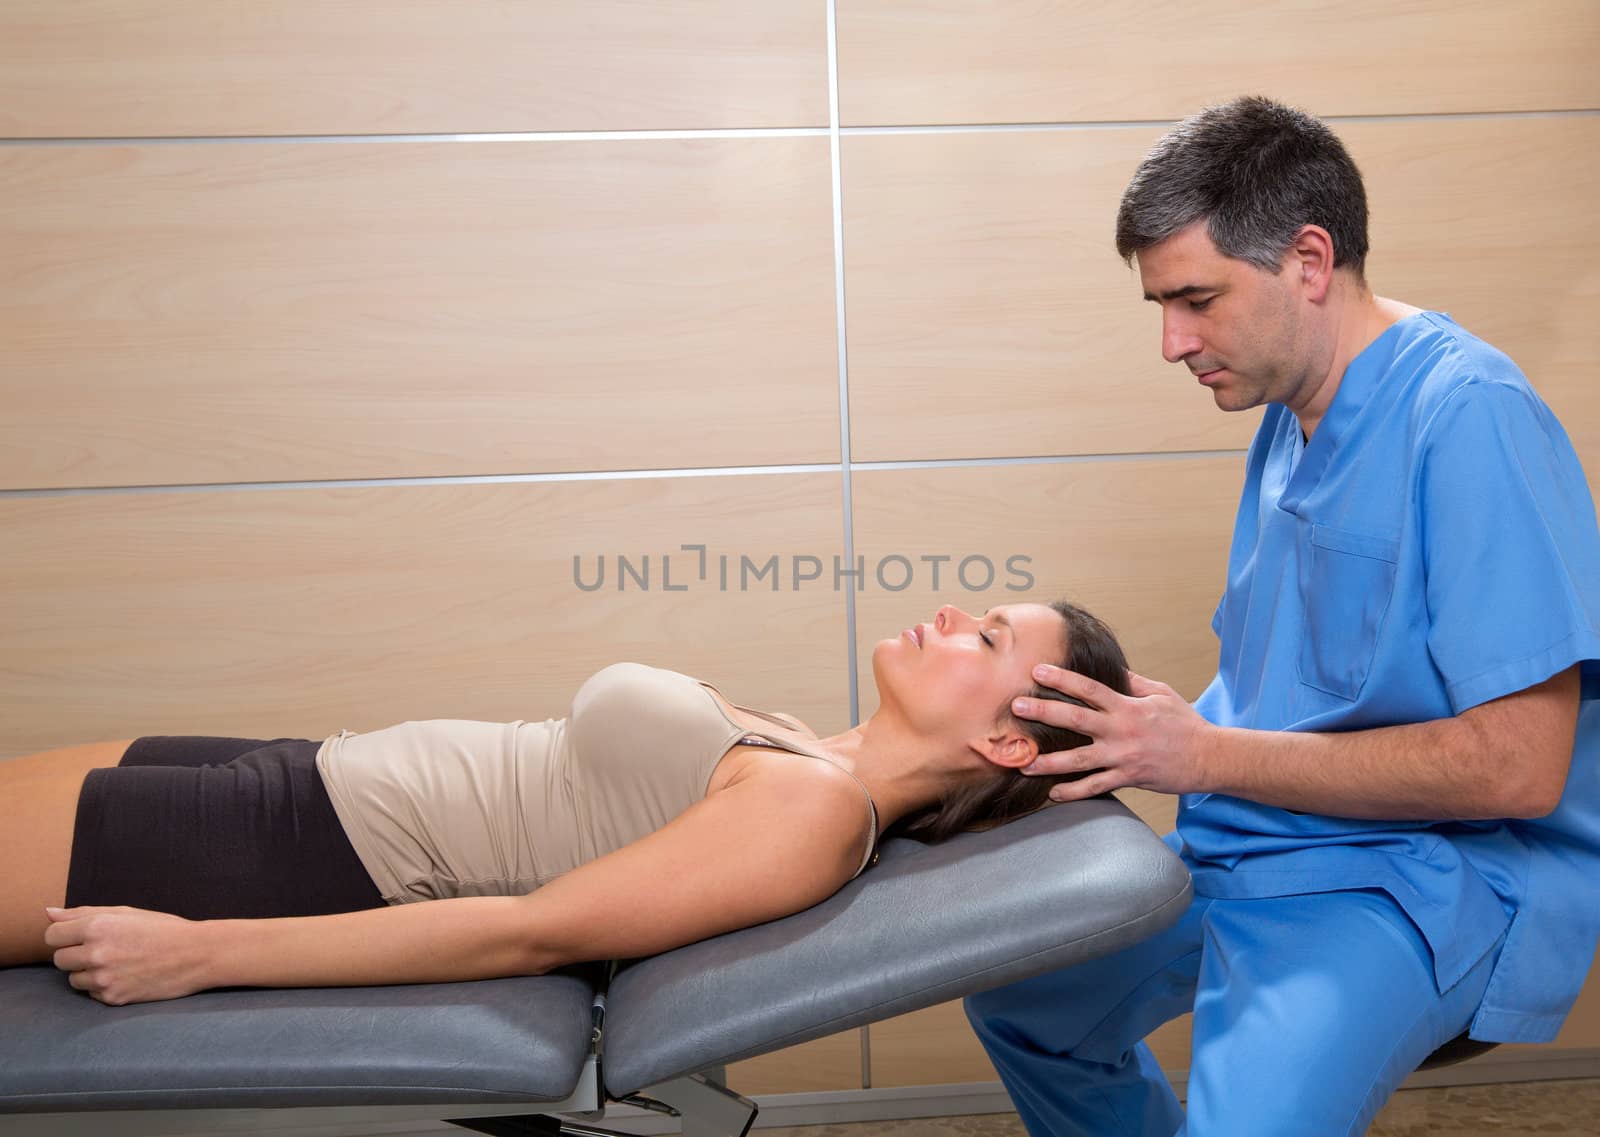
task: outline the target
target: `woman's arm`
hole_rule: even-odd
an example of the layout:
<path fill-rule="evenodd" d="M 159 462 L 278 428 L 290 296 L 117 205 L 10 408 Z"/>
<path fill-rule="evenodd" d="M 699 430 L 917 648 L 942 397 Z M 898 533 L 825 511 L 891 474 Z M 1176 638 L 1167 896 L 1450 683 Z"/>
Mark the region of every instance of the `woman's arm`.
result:
<path fill-rule="evenodd" d="M 443 981 L 529 973 L 518 937 L 521 897 L 468 897 L 315 917 L 193 921 L 163 913 L 124 907 L 46 909 L 52 923 L 46 934 L 57 967 L 68 972 L 71 985 L 110 1005 L 175 998 L 216 986 L 336 986 Z"/>
<path fill-rule="evenodd" d="M 540 973 L 577 960 L 639 957 L 798 911 L 827 897 L 851 876 L 862 855 L 868 811 L 859 789 L 840 770 L 809 760 L 762 762 L 655 833 L 557 879 L 527 896 L 458 898 L 327 916 L 256 920 L 193 921 L 135 909 L 93 908 L 54 910 L 46 939 L 74 986 L 111 1005 L 171 998 L 217 986 L 335 986 L 460 980 Z"/>

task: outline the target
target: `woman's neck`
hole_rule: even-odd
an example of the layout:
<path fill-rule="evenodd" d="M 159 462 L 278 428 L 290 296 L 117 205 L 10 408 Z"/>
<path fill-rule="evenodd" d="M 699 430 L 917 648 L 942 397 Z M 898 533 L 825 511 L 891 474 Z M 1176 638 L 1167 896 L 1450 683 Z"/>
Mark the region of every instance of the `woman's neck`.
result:
<path fill-rule="evenodd" d="M 942 753 L 940 748 L 899 719 L 880 712 L 848 731 L 819 740 L 821 746 L 865 785 L 878 810 L 883 829 L 902 818 L 938 803 L 963 776 L 959 756 Z M 975 776 L 981 758 L 974 754 L 970 768 Z"/>

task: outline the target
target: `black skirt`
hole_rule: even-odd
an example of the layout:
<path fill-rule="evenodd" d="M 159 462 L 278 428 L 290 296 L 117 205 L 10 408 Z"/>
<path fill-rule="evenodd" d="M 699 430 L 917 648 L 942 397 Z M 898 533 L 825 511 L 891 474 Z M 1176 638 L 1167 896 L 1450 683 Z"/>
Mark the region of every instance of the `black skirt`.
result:
<path fill-rule="evenodd" d="M 386 906 L 355 852 L 331 804 L 314 760 L 321 743 L 298 739 L 261 740 L 158 735 L 135 740 L 118 767 L 92 770 L 86 777 L 77 806 L 66 896 L 66 905 L 128 905 L 199 919 L 318 915 Z"/>

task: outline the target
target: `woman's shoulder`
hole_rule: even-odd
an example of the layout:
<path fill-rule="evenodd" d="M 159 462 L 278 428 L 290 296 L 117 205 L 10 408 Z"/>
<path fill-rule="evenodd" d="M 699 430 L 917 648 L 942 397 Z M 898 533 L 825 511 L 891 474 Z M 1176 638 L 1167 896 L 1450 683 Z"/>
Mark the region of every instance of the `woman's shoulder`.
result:
<path fill-rule="evenodd" d="M 768 800 L 788 813 L 798 813 L 811 817 L 819 828 L 847 842 L 852 848 L 874 811 L 865 787 L 853 774 L 834 762 L 811 755 L 762 747 L 738 747 L 748 752 L 729 771 L 730 776 L 712 788 L 712 792 L 737 789 L 743 798 Z"/>
<path fill-rule="evenodd" d="M 751 808 L 801 818 L 820 840 L 836 845 L 852 871 L 860 858 L 862 834 L 869 826 L 874 812 L 862 784 L 850 773 L 834 763 L 808 755 L 764 748 L 740 747 L 751 752 L 739 762 L 731 777 L 711 792 L 727 792 L 740 798 Z"/>
<path fill-rule="evenodd" d="M 818 787 L 818 792 L 835 792 L 844 789 L 861 799 L 863 791 L 857 778 L 842 766 L 821 755 L 767 745 L 740 743 L 738 748 L 746 752 L 749 760 L 743 764 L 741 777 L 761 777 L 766 783 Z"/>

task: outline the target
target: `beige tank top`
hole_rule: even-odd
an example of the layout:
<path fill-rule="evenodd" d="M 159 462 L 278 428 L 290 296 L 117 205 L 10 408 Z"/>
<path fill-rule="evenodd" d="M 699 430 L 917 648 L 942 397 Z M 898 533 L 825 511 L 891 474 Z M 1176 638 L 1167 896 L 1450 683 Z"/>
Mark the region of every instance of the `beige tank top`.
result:
<path fill-rule="evenodd" d="M 500 723 L 457 720 L 410 722 L 364 734 L 342 731 L 322 742 L 317 766 L 350 842 L 384 898 L 391 904 L 457 896 L 522 894 L 662 827 L 703 796 L 718 760 L 742 740 L 832 761 L 818 745 L 744 726 L 728 715 L 713 688 L 686 675 L 633 663 L 619 663 L 596 673 L 579 688 L 566 719 Z M 868 865 L 876 843 L 878 816 L 864 785 L 871 821 L 866 850 L 857 874 Z M 789 725 L 773 714 L 736 707 L 775 726 Z"/>

